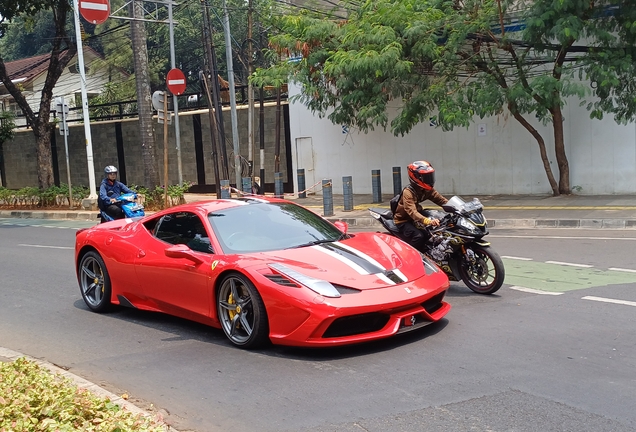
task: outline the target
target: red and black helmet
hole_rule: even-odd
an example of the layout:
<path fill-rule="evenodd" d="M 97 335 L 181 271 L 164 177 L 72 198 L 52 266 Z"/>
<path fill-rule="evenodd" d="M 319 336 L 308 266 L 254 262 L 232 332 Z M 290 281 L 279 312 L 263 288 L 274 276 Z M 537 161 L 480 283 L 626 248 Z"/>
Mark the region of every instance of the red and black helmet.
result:
<path fill-rule="evenodd" d="M 430 190 L 434 187 L 435 181 L 435 170 L 429 162 L 425 161 L 415 161 L 408 166 L 408 174 L 410 182 L 415 186 L 419 187 L 425 190 Z"/>

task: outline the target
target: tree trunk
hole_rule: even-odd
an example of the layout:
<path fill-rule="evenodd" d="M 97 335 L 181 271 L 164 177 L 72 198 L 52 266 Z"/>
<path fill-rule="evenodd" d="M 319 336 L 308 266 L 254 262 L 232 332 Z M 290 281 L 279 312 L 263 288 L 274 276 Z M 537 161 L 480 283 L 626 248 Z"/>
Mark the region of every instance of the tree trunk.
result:
<path fill-rule="evenodd" d="M 144 22 L 142 21 L 131 20 L 131 33 L 132 45 L 134 56 L 134 66 L 135 72 L 140 133 L 142 150 L 142 157 L 144 168 L 144 186 L 149 189 L 153 189 L 160 184 L 156 160 L 155 150 L 154 127 L 152 120 L 151 96 L 150 89 L 146 34 Z M 129 5 L 129 14 L 134 18 L 143 18 L 144 14 L 142 1 L 134 0 Z"/>
<path fill-rule="evenodd" d="M 50 139 L 51 135 L 51 129 L 47 118 L 46 120 L 42 119 L 38 119 L 36 123 L 32 125 L 33 131 L 36 138 L 36 157 L 38 169 L 37 171 L 38 177 L 38 185 L 40 189 L 46 189 L 52 186 L 54 183 L 52 164 L 52 160 L 51 143 Z"/>
<path fill-rule="evenodd" d="M 554 141 L 556 158 L 559 170 L 559 192 L 562 194 L 571 194 L 569 175 L 569 166 L 565 150 L 563 124 L 563 117 L 560 105 L 556 105 L 551 111 L 553 121 Z"/>
<path fill-rule="evenodd" d="M 524 128 L 526 128 L 535 139 L 539 145 L 541 158 L 554 196 L 558 196 L 560 194 L 558 185 L 551 170 L 550 163 L 547 154 L 545 142 L 541 135 L 514 107 L 509 104 L 509 108 L 515 119 L 521 123 Z"/>

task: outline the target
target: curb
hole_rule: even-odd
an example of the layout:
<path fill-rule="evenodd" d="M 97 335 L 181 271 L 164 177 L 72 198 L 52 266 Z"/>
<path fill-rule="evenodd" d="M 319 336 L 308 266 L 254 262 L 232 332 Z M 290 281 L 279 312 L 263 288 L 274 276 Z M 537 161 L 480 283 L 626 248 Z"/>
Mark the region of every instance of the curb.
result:
<path fill-rule="evenodd" d="M 20 358 L 24 358 L 37 364 L 54 374 L 58 374 L 68 379 L 79 388 L 88 390 L 93 394 L 99 397 L 108 399 L 112 402 L 118 405 L 124 409 L 136 415 L 153 418 L 153 414 L 140 408 L 124 399 L 104 389 L 96 384 L 89 381 L 52 364 L 6 348 L 0 347 L 0 360 L 3 358 L 10 361 L 14 361 Z M 172 432 L 178 432 L 178 431 L 162 421 L 167 431 Z"/>
<path fill-rule="evenodd" d="M 569 218 L 539 218 L 517 219 L 494 219 L 488 218 L 488 226 L 492 229 L 521 229 L 544 228 L 570 228 L 593 229 L 636 229 L 636 219 L 616 218 L 583 219 Z M 0 210 L 0 218 L 45 219 L 93 221 L 97 222 L 99 213 L 95 211 L 60 211 Z M 330 221 L 345 221 L 349 226 L 365 228 L 369 227 L 377 228 L 381 225 L 370 216 L 350 217 L 345 215 L 324 217 Z"/>

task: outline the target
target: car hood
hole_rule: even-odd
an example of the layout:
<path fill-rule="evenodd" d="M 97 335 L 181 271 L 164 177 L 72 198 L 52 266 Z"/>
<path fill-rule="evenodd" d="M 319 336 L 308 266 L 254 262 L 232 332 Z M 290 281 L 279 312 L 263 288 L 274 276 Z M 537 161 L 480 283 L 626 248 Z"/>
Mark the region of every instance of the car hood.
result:
<path fill-rule="evenodd" d="M 390 236 L 377 233 L 360 233 L 351 238 L 345 240 L 304 247 L 275 251 L 263 252 L 262 256 L 266 261 L 283 265 L 304 275 L 360 290 L 380 288 L 415 280 L 425 275 L 425 270 L 419 252 L 402 242 Z"/>

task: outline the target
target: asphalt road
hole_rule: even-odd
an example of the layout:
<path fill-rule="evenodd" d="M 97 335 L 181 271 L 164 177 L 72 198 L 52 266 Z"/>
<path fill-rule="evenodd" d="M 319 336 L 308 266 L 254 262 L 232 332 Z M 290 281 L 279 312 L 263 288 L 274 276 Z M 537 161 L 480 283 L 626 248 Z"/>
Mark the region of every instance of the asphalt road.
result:
<path fill-rule="evenodd" d="M 59 225 L 29 220 L 28 225 L 46 225 L 51 227 L 18 226 L 3 219 L 0 232 L 0 345 L 53 363 L 119 394 L 126 392 L 139 406 L 163 410 L 169 423 L 183 431 L 451 431 L 636 431 L 636 271 L 633 252 L 636 242 L 636 232 L 613 230 L 494 230 L 489 240 L 504 259 L 508 283 L 494 296 L 476 296 L 461 284 L 453 283 L 447 297 L 454 307 L 445 320 L 422 331 L 385 341 L 340 349 L 312 350 L 275 347 L 255 352 L 243 351 L 228 345 L 221 331 L 168 316 L 125 309 L 102 315 L 89 312 L 81 298 L 73 267 L 74 230 L 71 222 Z"/>

